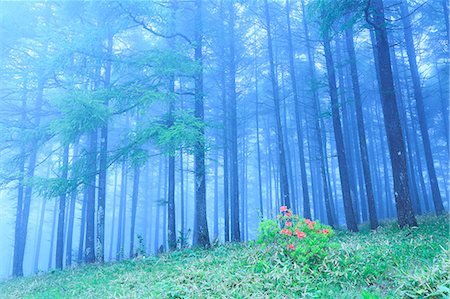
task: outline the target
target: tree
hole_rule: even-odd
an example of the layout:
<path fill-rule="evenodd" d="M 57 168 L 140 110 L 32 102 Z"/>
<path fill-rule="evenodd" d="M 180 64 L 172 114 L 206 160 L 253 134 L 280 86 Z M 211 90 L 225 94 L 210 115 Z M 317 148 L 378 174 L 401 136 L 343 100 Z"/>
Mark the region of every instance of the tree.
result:
<path fill-rule="evenodd" d="M 424 101 L 416 57 L 416 53 L 414 45 L 410 15 L 406 1 L 402 0 L 400 7 L 404 33 L 406 44 L 406 50 L 408 58 L 412 79 L 415 101 L 416 99 L 416 107 L 418 116 L 419 126 L 422 137 L 425 155 L 425 158 L 431 185 L 432 195 L 436 214 L 439 215 L 445 212 L 442 201 L 433 160 L 427 123 L 424 105 Z"/>
<path fill-rule="evenodd" d="M 365 16 L 368 23 L 374 28 L 377 53 L 378 63 L 376 67 L 379 74 L 379 87 L 383 111 L 385 128 L 387 136 L 392 169 L 394 182 L 394 196 L 396 204 L 398 222 L 400 227 L 409 226 L 418 226 L 413 212 L 409 194 L 408 178 L 405 149 L 400 123 L 399 115 L 396 101 L 395 92 L 391 67 L 391 61 L 384 14 L 383 0 L 370 0 L 365 11 Z"/>
<path fill-rule="evenodd" d="M 365 129 L 364 125 L 362 105 L 358 71 L 356 61 L 356 56 L 354 43 L 353 30 L 351 26 L 345 30 L 346 43 L 350 66 L 351 74 L 351 78 L 353 90 L 356 112 L 358 134 L 364 177 L 367 199 L 370 223 L 371 229 L 376 229 L 378 226 L 378 220 L 376 212 L 375 202 L 372 183 L 369 158 L 367 147 Z"/>
<path fill-rule="evenodd" d="M 194 245 L 202 247 L 206 247 L 210 245 L 206 213 L 206 197 L 205 164 L 205 146 L 201 139 L 196 142 L 194 150 L 194 162 L 195 184 L 195 211 L 196 225 L 194 228 L 195 234 Z M 194 31 L 195 37 L 195 60 L 198 64 L 198 69 L 195 75 L 195 116 L 199 121 L 203 122 L 204 118 L 203 85 L 203 70 L 202 66 L 203 62 L 202 45 L 203 30 L 202 11 L 202 0 L 195 0 L 195 27 Z M 204 129 L 200 128 L 200 134 L 204 137 Z"/>
<path fill-rule="evenodd" d="M 278 85 L 275 70 L 273 50 L 270 18 L 269 5 L 267 0 L 264 0 L 264 6 L 266 26 L 267 36 L 267 46 L 269 57 L 270 75 L 273 95 L 273 99 L 275 111 L 275 117 L 277 137 L 278 153 L 279 157 L 280 179 L 281 204 L 285 205 L 289 207 L 291 206 L 289 195 L 289 187 L 287 171 L 286 160 L 285 147 L 283 137 L 283 131 L 281 123 L 280 108 L 280 103 Z"/>
<path fill-rule="evenodd" d="M 289 0 L 286 0 L 285 11 L 286 9 L 287 33 L 288 42 L 289 62 L 290 74 L 293 93 L 295 109 L 295 116 L 297 136 L 298 144 L 299 160 L 301 172 L 301 177 L 303 196 L 303 213 L 304 217 L 310 219 L 311 217 L 310 201 L 309 196 L 307 179 L 306 170 L 306 165 L 303 144 L 304 137 L 303 136 L 302 120 L 300 108 L 300 100 L 298 96 L 297 83 L 297 77 L 295 71 L 294 56 L 292 42 L 292 38 L 290 16 L 290 4 Z M 328 214 L 328 219 L 332 219 L 331 213 Z M 327 211 L 331 212 L 329 208 Z"/>
<path fill-rule="evenodd" d="M 328 30 L 325 30 L 323 38 L 327 71 L 327 76 L 329 88 L 331 103 L 333 127 L 334 131 L 339 167 L 339 171 L 341 180 L 341 186 L 343 195 L 344 209 L 347 227 L 350 231 L 357 232 L 358 230 L 356 219 L 354 212 L 352 199 L 350 189 L 347 160 L 344 146 L 344 142 L 340 117 L 338 98 L 336 83 L 336 79 L 333 59 L 331 51 L 330 38 L 328 35 Z"/>

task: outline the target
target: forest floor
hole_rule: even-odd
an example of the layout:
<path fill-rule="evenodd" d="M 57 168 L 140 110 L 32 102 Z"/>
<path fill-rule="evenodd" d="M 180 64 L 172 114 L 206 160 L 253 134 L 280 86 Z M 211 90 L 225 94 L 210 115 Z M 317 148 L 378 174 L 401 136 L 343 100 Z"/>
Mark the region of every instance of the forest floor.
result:
<path fill-rule="evenodd" d="M 208 250 L 190 249 L 161 255 L 157 257 L 141 257 L 137 259 L 103 265 L 90 265 L 52 272 L 36 276 L 10 280 L 0 283 L 0 298 L 196 298 L 450 298 L 450 286 L 449 216 L 437 217 L 419 217 L 419 228 L 399 230 L 395 222 L 386 222 L 375 232 L 369 232 L 368 227 L 362 226 L 360 233 L 337 232 L 334 241 L 340 245 L 333 249 L 320 269 L 313 272 L 305 272 L 290 262 L 269 262 L 267 250 L 253 243 L 220 245 Z"/>

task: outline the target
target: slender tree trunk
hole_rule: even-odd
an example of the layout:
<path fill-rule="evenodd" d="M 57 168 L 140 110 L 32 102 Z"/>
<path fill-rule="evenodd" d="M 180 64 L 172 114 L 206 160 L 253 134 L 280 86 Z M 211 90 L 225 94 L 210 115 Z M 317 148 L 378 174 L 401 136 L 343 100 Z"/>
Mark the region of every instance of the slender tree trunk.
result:
<path fill-rule="evenodd" d="M 67 238 L 66 245 L 66 267 L 70 267 L 72 265 L 73 239 L 73 233 L 75 218 L 75 206 L 78 194 L 76 190 L 72 190 L 70 197 L 70 202 L 68 220 Z M 74 165 L 78 157 L 79 140 L 76 140 L 73 149 L 73 153 L 72 160 L 71 164 Z"/>
<path fill-rule="evenodd" d="M 406 43 L 406 48 L 412 79 L 415 99 L 420 131 L 422 136 L 426 163 L 430 180 L 433 201 L 437 216 L 445 212 L 443 205 L 438 183 L 432 155 L 430 140 L 426 118 L 423 95 L 417 63 L 410 18 L 406 1 L 402 0 L 400 7 L 401 9 L 401 16 Z"/>
<path fill-rule="evenodd" d="M 116 251 L 117 259 L 118 260 L 122 259 L 124 255 L 124 242 L 125 234 L 124 236 L 126 210 L 127 188 L 127 184 L 128 180 L 127 177 L 128 173 L 128 169 L 127 164 L 125 160 L 122 161 L 121 170 L 120 198 L 119 213 L 118 226 Z"/>
<path fill-rule="evenodd" d="M 372 0 L 369 2 L 373 15 L 373 21 L 369 21 L 375 30 L 376 46 L 377 49 L 378 63 L 377 67 L 379 72 L 380 85 L 379 86 L 382 102 L 386 133 L 388 138 L 388 142 L 394 181 L 394 195 L 396 203 L 397 213 L 398 220 L 400 227 L 409 226 L 418 226 L 413 212 L 409 194 L 407 166 L 406 165 L 405 147 L 402 134 L 396 100 L 391 65 L 391 60 L 389 50 L 383 4 L 383 0 Z"/>
<path fill-rule="evenodd" d="M 47 270 L 51 269 L 53 264 L 53 256 L 55 236 L 57 233 L 56 225 L 58 216 L 58 202 L 56 199 L 55 202 L 53 210 L 53 215 L 50 243 L 49 255 L 48 264 Z"/>
<path fill-rule="evenodd" d="M 258 174 L 258 187 L 259 211 L 261 214 L 261 219 L 265 218 L 264 217 L 263 197 L 262 184 L 261 161 L 260 137 L 259 110 L 259 99 L 258 76 L 258 68 L 256 50 L 256 46 L 255 47 L 255 56 L 254 60 L 255 68 L 254 74 L 255 78 L 255 90 L 256 120 L 256 140 L 257 152 Z M 255 46 L 256 42 L 255 40 Z"/>
<path fill-rule="evenodd" d="M 300 165 L 301 177 L 303 196 L 303 213 L 304 217 L 310 219 L 311 217 L 310 201 L 309 196 L 307 179 L 306 168 L 306 164 L 304 155 L 303 140 L 302 118 L 300 106 L 300 100 L 298 96 L 297 79 L 295 71 L 294 56 L 292 42 L 292 37 L 290 19 L 290 5 L 289 0 L 286 0 L 286 14 L 287 24 L 288 44 L 289 60 L 290 74 L 293 93 L 295 109 L 295 118 L 297 135 L 298 143 L 299 161 Z M 332 214 L 327 215 L 328 219 L 332 219 Z M 328 208 L 326 212 L 331 212 Z"/>
<path fill-rule="evenodd" d="M 33 272 L 38 274 L 39 270 L 39 266 L 40 252 L 42 239 L 42 235 L 43 227 L 45 216 L 45 211 L 46 207 L 47 199 L 44 198 L 42 201 L 42 205 L 41 207 L 39 220 L 39 224 L 36 247 L 36 251 L 35 251 Z"/>
<path fill-rule="evenodd" d="M 89 138 L 89 144 L 88 165 L 91 167 L 89 175 L 89 181 L 87 187 L 88 198 L 87 198 L 86 221 L 86 245 L 85 254 L 87 263 L 91 263 L 95 262 L 95 203 L 96 183 L 97 161 L 97 129 L 96 129 L 90 133 Z"/>
<path fill-rule="evenodd" d="M 139 166 L 135 166 L 133 172 L 134 172 L 133 183 L 132 199 L 131 216 L 130 238 L 130 253 L 129 255 L 131 259 L 134 255 L 135 231 L 136 220 L 137 206 L 137 204 L 139 196 L 139 190 L 140 172 L 140 168 Z"/>
<path fill-rule="evenodd" d="M 303 28 L 305 33 L 306 39 L 305 43 L 306 45 L 308 59 L 309 73 L 311 80 L 311 88 L 313 96 L 313 103 L 312 108 L 314 116 L 314 125 L 315 135 L 317 136 L 318 148 L 320 160 L 320 170 L 322 181 L 324 188 L 324 198 L 327 209 L 327 215 L 331 214 L 328 211 L 331 206 L 332 196 L 328 189 L 327 178 L 326 174 L 328 170 L 328 164 L 326 160 L 327 155 L 326 140 L 326 131 L 321 114 L 319 98 L 317 90 L 318 86 L 315 71 L 315 63 L 311 49 L 309 38 L 309 32 L 305 9 L 305 5 L 304 0 L 302 0 L 301 3 L 303 19 L 302 17 Z M 329 225 L 333 226 L 336 223 L 332 216 L 327 216 Z"/>
<path fill-rule="evenodd" d="M 420 201 L 418 196 L 416 180 L 416 176 L 414 170 L 414 166 L 412 157 L 411 140 L 408 128 L 407 113 L 403 102 L 403 98 L 401 86 L 397 60 L 394 47 L 390 47 L 390 52 L 392 59 L 392 67 L 396 97 L 398 101 L 398 106 L 400 119 L 403 135 L 405 139 L 405 143 L 407 152 L 407 167 L 408 171 L 410 192 L 413 209 L 416 214 L 421 214 Z M 407 94 L 407 98 L 409 102 L 409 91 L 408 82 L 405 77 L 405 83 Z M 392 34 L 388 34 L 388 38 L 391 38 Z M 403 51 L 402 53 L 402 62 L 403 60 Z"/>
<path fill-rule="evenodd" d="M 176 224 L 175 201 L 175 156 L 169 156 L 168 161 L 168 202 L 167 206 L 168 212 L 168 228 L 167 226 L 168 234 L 168 245 L 170 251 L 176 250 L 177 245 L 176 238 Z"/>
<path fill-rule="evenodd" d="M 206 213 L 206 188 L 205 157 L 205 146 L 202 141 L 198 140 L 194 148 L 195 168 L 195 197 L 196 225 L 194 228 L 195 232 L 194 245 L 202 247 L 208 247 L 210 243 Z M 199 69 L 195 76 L 195 109 L 194 113 L 196 118 L 203 123 L 204 119 L 203 78 L 203 69 L 202 38 L 203 40 L 202 0 L 195 0 L 195 60 L 199 65 Z M 204 129 L 200 128 L 200 135 L 204 137 Z"/>
<path fill-rule="evenodd" d="M 182 250 L 185 246 L 186 231 L 185 224 L 185 208 L 184 187 L 184 178 L 183 151 L 181 147 L 180 150 L 179 156 L 180 160 L 180 206 L 181 220 L 180 218 L 181 225 L 181 229 L 180 246 Z"/>
<path fill-rule="evenodd" d="M 346 89 L 344 78 L 343 70 L 341 66 L 337 64 L 337 72 L 339 83 L 339 102 L 337 105 L 342 107 L 342 109 L 337 109 L 342 111 L 342 126 L 344 150 L 346 158 L 348 178 L 350 190 L 353 206 L 356 222 L 360 224 L 360 211 L 359 202 L 357 196 L 357 181 L 356 176 L 354 172 L 354 154 L 353 150 L 358 142 L 357 138 L 352 140 L 351 135 L 351 127 L 349 119 L 349 112 L 348 105 L 345 92 L 347 88 Z M 336 56 L 337 61 L 342 61 L 340 39 L 337 37 L 335 42 L 336 46 L 335 48 Z M 336 148 L 338 149 L 338 145 Z M 342 177 L 341 180 L 342 183 Z"/>
<path fill-rule="evenodd" d="M 164 172 L 165 170 L 164 182 L 163 197 L 164 195 L 163 202 L 163 215 L 162 234 L 162 251 L 165 252 L 167 251 L 167 227 L 168 201 L 166 196 L 168 193 L 168 159 L 165 159 L 164 164 Z"/>
<path fill-rule="evenodd" d="M 23 179 L 22 175 L 19 179 L 18 201 L 16 218 L 13 263 L 13 277 L 23 276 L 23 266 L 25 249 L 28 229 L 28 222 L 30 210 L 32 193 L 32 186 L 23 187 Z M 43 102 L 44 79 L 40 79 L 38 82 L 35 109 L 35 121 L 34 125 L 38 127 L 40 123 L 40 115 Z M 34 175 L 36 164 L 38 147 L 33 143 L 29 145 L 31 150 L 29 157 L 28 167 L 26 171 L 26 178 L 32 178 Z M 23 111 L 22 116 L 26 113 L 26 96 L 24 96 L 22 106 Z M 25 168 L 23 168 L 21 173 L 25 173 Z"/>
<path fill-rule="evenodd" d="M 85 189 L 83 193 L 83 200 L 81 212 L 80 231 L 79 241 L 78 252 L 77 263 L 80 264 L 85 260 L 84 251 L 85 238 L 86 218 L 87 198 L 87 190 Z"/>
<path fill-rule="evenodd" d="M 57 235 L 56 258 L 56 268 L 62 270 L 63 266 L 64 248 L 64 233 L 65 221 L 66 199 L 66 192 L 59 197 L 59 205 L 58 220 Z M 60 179 L 67 180 L 68 171 L 69 153 L 69 146 L 68 144 L 64 146 L 63 154 L 62 173 Z"/>
<path fill-rule="evenodd" d="M 118 173 L 117 168 L 115 168 L 114 177 L 114 185 L 113 198 L 113 202 L 112 209 L 113 207 L 113 212 L 111 220 L 111 231 L 110 235 L 109 252 L 109 261 L 111 261 L 113 257 L 112 256 L 113 252 L 114 236 L 116 217 L 116 207 L 117 191 L 117 187 Z"/>
<path fill-rule="evenodd" d="M 378 226 L 378 219 L 376 211 L 375 202 L 372 184 L 371 173 L 369 158 L 367 147 L 364 123 L 360 88 L 359 83 L 355 49 L 354 45 L 353 28 L 347 28 L 345 32 L 347 50 L 349 57 L 352 85 L 356 111 L 357 129 L 358 129 L 359 145 L 361 155 L 367 199 L 369 216 L 371 229 L 376 229 Z"/>
<path fill-rule="evenodd" d="M 219 237 L 219 205 L 219 197 L 218 182 L 219 178 L 218 173 L 218 168 L 219 150 L 217 149 L 215 150 L 214 165 L 214 233 L 213 238 L 216 242 L 217 241 Z M 216 138 L 218 135 L 216 131 L 216 133 Z"/>
<path fill-rule="evenodd" d="M 236 81 L 235 45 L 235 37 L 234 33 L 235 19 L 234 1 L 228 1 L 228 12 L 229 16 L 228 21 L 228 36 L 229 41 L 228 74 L 229 78 L 228 83 L 229 90 L 228 113 L 229 118 L 228 127 L 230 147 L 230 192 L 231 224 L 231 242 L 237 242 L 241 241 L 242 230 L 240 227 L 244 223 L 240 223 L 239 210 L 240 212 L 239 193 L 239 184 L 238 155 L 237 124 Z"/>
<path fill-rule="evenodd" d="M 265 14 L 267 30 L 267 38 L 269 58 L 270 70 L 270 75 L 272 86 L 273 97 L 275 112 L 274 110 L 276 125 L 277 139 L 279 159 L 281 201 L 281 203 L 286 206 L 291 207 L 291 204 L 289 194 L 289 185 L 288 180 L 286 160 L 283 136 L 283 131 L 281 123 L 280 108 L 280 103 L 278 87 L 275 71 L 273 49 L 272 43 L 271 26 L 270 18 L 268 1 L 264 0 Z"/>
<path fill-rule="evenodd" d="M 99 183 L 98 192 L 97 215 L 97 226 L 96 249 L 97 251 L 96 256 L 97 262 L 104 263 L 105 241 L 105 205 L 106 201 L 107 169 L 108 132 L 108 124 L 106 123 L 101 127 L 100 132 L 99 161 Z M 107 56 L 104 79 L 104 87 L 109 89 L 110 85 L 111 75 L 112 50 L 113 44 L 113 35 L 110 28 L 108 27 Z M 107 98 L 104 103 L 105 107 L 108 107 L 109 103 Z"/>
<path fill-rule="evenodd" d="M 224 24 L 225 20 L 224 13 L 223 0 L 220 0 L 220 24 L 223 24 L 220 27 L 220 43 L 223 47 L 220 47 L 220 61 L 222 62 L 221 66 L 220 77 L 221 94 L 222 110 L 223 132 L 222 130 L 223 150 L 223 181 L 224 195 L 223 199 L 224 203 L 224 238 L 225 242 L 230 242 L 230 223 L 229 182 L 229 137 L 228 122 L 229 114 L 227 104 L 227 97 L 226 76 L 226 70 L 225 53 L 224 49 L 225 45 L 225 37 Z"/>
<path fill-rule="evenodd" d="M 326 34 L 324 38 L 324 45 L 327 71 L 327 75 L 329 87 L 331 102 L 333 125 L 339 166 L 339 170 L 341 181 L 342 194 L 343 194 L 344 209 L 347 227 L 350 231 L 357 232 L 358 230 L 356 219 L 354 212 L 351 196 L 347 162 L 343 139 L 342 128 L 340 119 L 339 106 L 336 83 L 336 79 L 330 43 L 330 39 Z"/>
<path fill-rule="evenodd" d="M 163 200 L 161 197 L 162 182 L 163 172 L 163 159 L 160 158 L 159 161 L 158 183 L 158 187 L 156 203 L 155 227 L 154 250 L 157 254 L 159 250 L 159 245 L 160 225 L 160 217 L 161 201 Z"/>

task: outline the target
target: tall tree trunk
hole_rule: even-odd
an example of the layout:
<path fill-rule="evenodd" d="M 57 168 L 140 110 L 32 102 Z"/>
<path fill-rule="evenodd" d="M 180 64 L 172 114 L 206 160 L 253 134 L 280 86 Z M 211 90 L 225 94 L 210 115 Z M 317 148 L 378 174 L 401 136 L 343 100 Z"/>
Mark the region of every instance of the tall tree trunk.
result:
<path fill-rule="evenodd" d="M 66 207 L 66 192 L 64 192 L 59 199 L 58 225 L 57 230 L 57 235 L 56 258 L 56 269 L 63 269 L 64 244 L 65 211 Z M 69 144 L 64 146 L 63 154 L 62 173 L 60 179 L 67 180 L 68 171 L 69 153 Z"/>
<path fill-rule="evenodd" d="M 259 211 L 261 214 L 261 219 L 265 218 L 264 217 L 263 197 L 262 184 L 261 161 L 260 137 L 259 110 L 260 110 L 259 105 L 259 99 L 258 76 L 258 68 L 256 50 L 256 36 L 255 38 L 255 50 L 254 65 L 255 71 L 254 69 L 255 83 L 255 101 L 256 109 L 255 107 L 256 113 L 256 140 L 257 152 L 258 174 L 258 191 L 259 207 Z"/>
<path fill-rule="evenodd" d="M 37 238 L 36 249 L 34 259 L 33 273 L 38 273 L 39 271 L 39 266 L 40 252 L 42 239 L 43 223 L 44 225 L 45 211 L 46 207 L 47 199 L 44 198 L 42 201 L 42 204 L 40 212 L 39 221 L 38 233 Z"/>
<path fill-rule="evenodd" d="M 38 147 L 32 142 L 30 145 L 30 153 L 25 177 L 20 176 L 19 180 L 18 201 L 16 218 L 14 243 L 13 264 L 13 277 L 23 276 L 23 270 L 24 256 L 28 230 L 28 222 L 30 210 L 32 193 L 32 186 L 23 187 L 23 178 L 32 178 L 34 175 L 36 164 Z M 35 119 L 34 126 L 39 127 L 41 115 L 41 110 L 43 102 L 43 93 L 45 80 L 41 78 L 38 82 L 37 90 L 37 94 L 34 115 L 35 113 Z M 22 108 L 23 110 L 21 114 L 26 116 L 26 94 L 23 98 Z M 21 173 L 25 173 L 25 168 L 23 168 Z"/>
<path fill-rule="evenodd" d="M 394 181 L 394 195 L 396 203 L 398 222 L 400 227 L 409 226 L 418 226 L 413 212 L 409 194 L 408 177 L 406 162 L 405 149 L 400 123 L 395 94 L 391 65 L 391 60 L 389 50 L 383 4 L 383 0 L 370 0 L 369 7 L 372 11 L 373 17 L 373 21 L 368 20 L 375 29 L 375 35 L 378 60 L 377 69 L 378 67 L 380 83 L 379 86 L 382 102 L 384 118 L 385 128 L 388 139 L 389 150 Z M 369 19 L 368 14 L 365 18 Z"/>
<path fill-rule="evenodd" d="M 130 236 L 130 253 L 129 255 L 131 259 L 134 255 L 135 231 L 136 219 L 137 208 L 137 204 L 139 196 L 139 191 L 140 171 L 140 167 L 136 165 L 134 168 L 133 173 L 134 171 L 133 183 L 131 215 Z"/>
<path fill-rule="evenodd" d="M 306 168 L 306 164 L 304 155 L 303 140 L 302 118 L 300 106 L 300 100 L 298 96 L 297 81 L 295 70 L 294 56 L 292 42 L 292 38 L 290 18 L 290 5 L 289 0 L 286 0 L 286 8 L 285 6 L 287 24 L 288 44 L 289 60 L 290 74 L 293 93 L 295 109 L 295 118 L 297 135 L 298 143 L 299 161 L 300 165 L 303 199 L 303 217 L 310 219 L 311 217 L 310 201 L 309 196 L 307 179 Z M 330 214 L 326 216 L 330 219 L 332 219 L 332 215 Z M 326 212 L 331 212 L 328 208 Z"/>
<path fill-rule="evenodd" d="M 97 129 L 96 129 L 90 133 L 89 138 L 89 147 L 88 160 L 87 164 L 92 168 L 89 171 L 89 176 L 87 188 L 88 196 L 87 200 L 86 219 L 86 243 L 85 254 L 87 263 L 91 263 L 95 262 L 95 203 L 96 183 L 97 161 Z"/>
<path fill-rule="evenodd" d="M 55 200 L 53 211 L 52 224 L 49 253 L 48 264 L 47 270 L 51 269 L 53 264 L 53 259 L 54 243 L 55 236 L 57 232 L 56 227 L 58 212 L 58 202 L 59 201 Z"/>
<path fill-rule="evenodd" d="M 168 211 L 168 245 L 170 251 L 176 250 L 177 245 L 176 238 L 176 224 L 175 201 L 175 156 L 169 156 L 168 160 L 168 203 L 167 207 Z"/>
<path fill-rule="evenodd" d="M 376 229 L 378 226 L 378 220 L 375 203 L 371 176 L 371 172 L 367 147 L 365 129 L 362 106 L 361 95 L 359 83 L 355 49 L 354 44 L 353 30 L 351 27 L 346 29 L 345 33 L 347 50 L 349 57 L 351 76 L 356 112 L 356 117 L 359 141 L 359 146 L 361 155 L 364 177 L 365 187 L 367 198 L 369 217 L 371 229 Z"/>
<path fill-rule="evenodd" d="M 69 201 L 70 201 L 68 220 L 67 238 L 66 245 L 66 267 L 70 267 L 72 263 L 73 241 L 73 233 L 75 218 L 75 211 L 77 196 L 78 195 L 77 190 L 72 190 Z M 76 140 L 74 144 L 72 160 L 71 164 L 74 165 L 78 157 L 79 140 Z"/>
<path fill-rule="evenodd" d="M 100 132 L 99 161 L 99 181 L 98 192 L 97 215 L 97 228 L 96 249 L 97 251 L 96 256 L 97 262 L 103 263 L 105 258 L 104 256 L 105 248 L 105 212 L 107 176 L 107 161 L 108 139 L 108 124 L 106 123 L 101 127 Z M 111 74 L 112 50 L 113 46 L 113 35 L 110 28 L 108 26 L 107 51 L 107 57 L 104 78 L 104 87 L 108 89 L 110 88 Z M 108 107 L 109 103 L 107 98 L 104 103 L 105 107 Z"/>
<path fill-rule="evenodd" d="M 110 262 L 113 258 L 113 252 L 114 236 L 116 217 L 116 209 L 117 191 L 117 187 L 118 173 L 117 168 L 116 166 L 114 173 L 114 182 L 113 201 L 113 206 L 112 204 L 113 211 L 111 221 L 111 231 L 110 235 L 109 252 L 109 260 Z"/>
<path fill-rule="evenodd" d="M 117 238 L 117 244 L 116 248 L 117 260 L 123 259 L 124 253 L 124 245 L 125 233 L 124 235 L 125 227 L 126 210 L 127 192 L 127 186 L 128 178 L 127 180 L 128 170 L 127 163 L 125 159 L 122 161 L 121 170 L 120 198 L 119 213 L 118 225 Z"/>
<path fill-rule="evenodd" d="M 244 223 L 240 223 L 239 214 L 240 209 L 239 198 L 239 182 L 238 159 L 237 123 L 236 82 L 235 42 L 234 28 L 235 24 L 235 17 L 234 2 L 229 0 L 228 12 L 229 16 L 228 20 L 229 30 L 228 34 L 229 44 L 228 71 L 229 80 L 228 84 L 229 88 L 228 114 L 229 118 L 228 127 L 228 131 L 230 135 L 229 141 L 230 145 L 230 192 L 231 224 L 231 242 L 237 242 L 241 241 L 242 230 L 239 225 Z"/>
<path fill-rule="evenodd" d="M 158 182 L 158 187 L 156 203 L 155 225 L 154 251 L 156 253 L 158 253 L 159 247 L 160 223 L 160 215 L 161 203 L 162 199 L 161 196 L 162 182 L 161 182 L 163 175 L 163 160 L 161 157 L 159 160 Z"/>
<path fill-rule="evenodd" d="M 354 212 L 350 189 L 350 185 L 348 173 L 348 169 L 341 124 L 340 118 L 338 96 L 337 94 L 336 79 L 333 59 L 331 51 L 330 39 L 326 33 L 324 37 L 324 45 L 326 62 L 327 72 L 327 76 L 331 101 L 332 116 L 336 147 L 338 158 L 340 178 L 341 178 L 341 186 L 343 197 L 345 215 L 347 227 L 350 231 L 357 232 L 358 230 L 356 219 Z"/>
<path fill-rule="evenodd" d="M 348 179 L 355 217 L 357 224 L 360 223 L 360 211 L 359 202 L 357 196 L 357 181 L 356 176 L 354 170 L 354 152 L 353 150 L 356 145 L 358 141 L 357 139 L 352 139 L 351 132 L 351 126 L 349 118 L 349 109 L 346 97 L 346 92 L 345 92 L 347 88 L 344 79 L 343 68 L 338 63 L 337 68 L 337 75 L 339 82 L 339 102 L 337 105 L 341 107 L 338 111 L 341 110 L 342 112 L 342 126 L 344 149 L 347 165 L 347 171 L 349 179 Z M 336 37 L 335 46 L 336 57 L 337 61 L 342 61 L 341 53 L 341 49 L 340 38 Z"/>
<path fill-rule="evenodd" d="M 406 44 L 406 49 L 411 73 L 417 112 L 419 123 L 419 127 L 421 132 L 423 143 L 426 163 L 430 180 L 433 200 L 437 216 L 445 212 L 442 201 L 432 155 L 430 140 L 426 118 L 423 96 L 419 73 L 417 63 L 410 18 L 406 0 L 402 0 L 400 7 L 401 9 L 401 16 Z"/>
<path fill-rule="evenodd" d="M 87 190 L 85 189 L 83 193 L 83 199 L 81 213 L 80 228 L 79 243 L 78 250 L 77 263 L 80 264 L 84 261 L 85 256 L 84 255 L 85 238 L 86 218 L 87 198 Z"/>
<path fill-rule="evenodd" d="M 225 51 L 224 49 L 225 45 L 225 37 L 224 24 L 225 20 L 224 13 L 223 0 L 220 0 L 220 24 L 222 25 L 219 30 L 220 42 L 221 45 L 219 54 L 221 63 L 220 77 L 222 113 L 223 129 L 222 133 L 223 151 L 223 185 L 224 193 L 223 197 L 224 205 L 224 238 L 225 242 L 230 241 L 230 223 L 229 182 L 229 137 L 228 122 L 229 114 L 227 104 L 226 70 Z"/>
<path fill-rule="evenodd" d="M 274 106 L 275 112 L 274 110 L 276 125 L 277 139 L 279 159 L 280 181 L 281 203 L 286 206 L 291 207 L 291 204 L 289 194 L 289 185 L 288 180 L 286 160 L 283 136 L 283 131 L 281 123 L 280 107 L 280 103 L 277 79 L 276 77 L 275 70 L 273 50 L 272 42 L 271 27 L 269 8 L 268 1 L 264 0 L 265 14 L 266 23 L 267 29 L 267 38 L 269 58 L 270 70 L 270 75 L 272 87 Z"/>
<path fill-rule="evenodd" d="M 201 140 L 198 140 L 195 145 L 194 154 L 195 161 L 194 165 L 195 179 L 195 197 L 196 225 L 194 228 L 195 232 L 194 245 L 202 247 L 206 247 L 210 245 L 206 213 L 206 190 L 205 155 L 205 146 Z M 195 60 L 199 65 L 199 69 L 195 76 L 195 109 L 194 113 L 196 118 L 203 123 L 204 119 L 203 73 L 202 38 L 203 40 L 202 0 L 195 0 L 195 7 Z M 203 138 L 204 135 L 204 129 L 200 128 L 200 134 Z"/>
<path fill-rule="evenodd" d="M 214 167 L 214 231 L 213 238 L 216 242 L 218 240 L 219 236 L 219 197 L 218 182 L 219 178 L 218 173 L 218 168 L 219 150 L 215 148 Z M 216 139 L 218 135 L 217 133 L 219 132 L 216 132 Z"/>
<path fill-rule="evenodd" d="M 302 19 L 303 27 L 306 38 L 305 42 L 307 51 L 308 61 L 308 69 L 311 80 L 311 88 L 313 96 L 313 103 L 312 107 L 314 118 L 314 126 L 315 134 L 317 137 L 318 146 L 320 161 L 320 171 L 322 180 L 322 184 L 324 187 L 324 198 L 327 209 L 328 224 L 332 226 L 339 220 L 333 219 L 333 215 L 328 212 L 331 206 L 332 196 L 328 189 L 327 178 L 326 174 L 328 171 L 328 164 L 326 160 L 327 155 L 326 140 L 326 131 L 320 111 L 320 104 L 317 90 L 318 86 L 316 78 L 314 58 L 312 52 L 309 39 L 309 32 L 305 9 L 305 5 L 304 0 L 301 0 L 302 13 L 303 17 Z"/>
<path fill-rule="evenodd" d="M 181 147 L 180 150 L 179 154 L 180 162 L 180 208 L 181 220 L 180 218 L 181 227 L 180 246 L 182 250 L 185 246 L 186 233 L 185 222 L 185 206 L 184 185 L 184 178 L 183 151 Z"/>
<path fill-rule="evenodd" d="M 168 177 L 169 179 L 168 172 L 168 159 L 165 159 L 164 164 L 164 172 L 165 170 L 164 182 L 163 197 L 164 195 L 163 202 L 163 215 L 162 236 L 162 246 L 163 252 L 167 252 L 167 223 L 168 201 L 166 196 L 168 193 Z"/>

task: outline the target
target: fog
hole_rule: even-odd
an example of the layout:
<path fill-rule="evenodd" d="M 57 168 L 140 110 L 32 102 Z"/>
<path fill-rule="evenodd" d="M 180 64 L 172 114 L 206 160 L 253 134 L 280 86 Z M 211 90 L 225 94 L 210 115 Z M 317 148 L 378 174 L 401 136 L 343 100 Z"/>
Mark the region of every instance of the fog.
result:
<path fill-rule="evenodd" d="M 378 0 L 369 8 L 363 0 L 329 1 L 321 0 L 253 1 L 211 0 L 175 1 L 2 1 L 0 12 L 0 279 L 31 274 L 88 263 L 115 261 L 195 246 L 206 247 L 213 243 L 245 242 L 256 238 L 260 219 L 276 217 L 280 207 L 286 205 L 299 215 L 355 232 L 361 222 L 375 229 L 382 220 L 397 219 L 400 226 L 415 226 L 417 215 L 446 213 L 449 207 L 449 62 L 448 58 L 449 26 L 447 1 L 403 0 L 384 0 L 384 16 L 379 14 Z"/>

